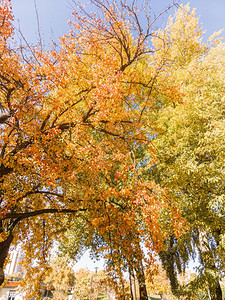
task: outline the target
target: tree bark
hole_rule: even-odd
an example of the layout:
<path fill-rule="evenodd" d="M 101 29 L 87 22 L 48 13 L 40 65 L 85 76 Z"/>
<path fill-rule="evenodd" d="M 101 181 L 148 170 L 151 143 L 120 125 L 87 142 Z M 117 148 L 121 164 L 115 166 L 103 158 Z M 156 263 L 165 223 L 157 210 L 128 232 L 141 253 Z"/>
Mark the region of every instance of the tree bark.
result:
<path fill-rule="evenodd" d="M 3 269 L 6 258 L 8 254 L 11 243 L 13 239 L 13 235 L 14 234 L 10 233 L 7 238 L 7 239 L 2 242 L 0 242 L 0 286 L 3 283 L 5 278 Z"/>
<path fill-rule="evenodd" d="M 130 266 L 129 268 L 129 276 L 130 288 L 131 296 L 131 300 L 134 300 L 133 291 L 132 279 L 132 275 L 131 271 L 132 273 Z"/>
<path fill-rule="evenodd" d="M 218 277 L 217 279 L 214 283 L 213 286 L 210 286 L 209 289 L 210 296 L 211 300 L 220 300 L 224 299 L 222 297 L 222 292 L 221 288 Z"/>
<path fill-rule="evenodd" d="M 139 288 L 139 292 L 140 298 L 138 299 L 143 300 L 148 300 L 147 289 L 146 290 L 145 276 L 143 268 L 142 263 L 137 267 L 135 268 L 137 280 L 138 280 Z"/>
<path fill-rule="evenodd" d="M 217 273 L 218 275 L 218 272 L 214 262 L 213 263 L 210 259 L 209 260 L 211 251 L 209 243 L 207 236 L 207 232 L 205 231 L 201 231 L 199 234 L 199 247 L 202 254 L 203 254 L 202 259 L 204 262 L 207 268 L 212 271 Z M 218 276 L 215 276 L 214 278 L 209 281 L 209 291 L 211 300 L 222 300 L 222 292 Z"/>

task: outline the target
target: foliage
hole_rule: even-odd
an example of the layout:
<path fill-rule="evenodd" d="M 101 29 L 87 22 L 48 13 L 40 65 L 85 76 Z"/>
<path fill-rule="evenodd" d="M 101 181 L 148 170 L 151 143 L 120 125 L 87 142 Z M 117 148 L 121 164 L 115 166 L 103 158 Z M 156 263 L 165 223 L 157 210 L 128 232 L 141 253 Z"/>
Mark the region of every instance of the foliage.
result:
<path fill-rule="evenodd" d="M 147 108 L 151 108 L 152 102 L 147 100 L 145 95 L 152 96 L 158 92 L 152 89 L 159 74 L 157 64 L 151 63 L 153 51 L 145 45 L 152 32 L 151 23 L 146 13 L 147 25 L 145 33 L 141 30 L 137 10 L 122 4 L 123 12 L 115 6 L 110 7 L 98 1 L 93 2 L 102 12 L 103 18 L 93 16 L 82 18 L 75 12 L 70 32 L 61 38 L 59 49 L 45 52 L 38 48 L 30 48 L 30 58 L 24 50 L 11 49 L 6 40 L 13 37 L 12 16 L 9 1 L 2 1 L 1 6 L 2 29 L 1 34 L 3 42 L 0 60 L 1 73 L 0 98 L 3 113 L 0 117 L 1 143 L 1 160 L 0 169 L 1 201 L 0 244 L 1 254 L 0 265 L 1 271 L 11 243 L 15 243 L 19 240 L 23 241 L 27 271 L 27 278 L 36 278 L 34 292 L 41 282 L 48 266 L 48 258 L 54 239 L 63 239 L 65 229 L 70 226 L 78 213 L 84 213 L 89 222 L 105 239 L 110 233 L 114 235 L 114 244 L 108 244 L 108 252 L 112 247 L 115 254 L 119 247 L 126 257 L 136 251 L 141 236 L 145 236 L 150 253 L 159 249 L 163 235 L 158 224 L 158 216 L 163 206 L 168 206 L 164 191 L 153 182 L 143 182 L 139 175 L 139 168 L 135 160 L 136 149 L 141 146 L 149 147 L 152 154 L 148 133 L 143 125 Z M 134 22 L 138 37 L 133 37 L 131 31 L 133 25 L 125 19 L 129 16 Z M 119 259 L 116 266 L 120 274 L 122 261 Z M 173 210 L 174 218 L 179 218 L 179 214 Z M 146 225 L 142 234 L 144 222 Z M 133 238 L 131 232 L 136 232 Z M 130 243 L 127 237 L 132 237 Z M 169 88 L 166 93 L 170 94 Z"/>
<path fill-rule="evenodd" d="M 70 294 L 75 284 L 75 275 L 73 270 L 69 264 L 67 259 L 65 258 L 57 258 L 51 263 L 50 267 L 45 274 L 43 280 L 49 290 L 50 288 L 55 299 L 63 299 Z"/>
<path fill-rule="evenodd" d="M 35 278 L 33 292 L 37 291 L 49 267 L 49 258 L 54 240 L 62 241 L 66 235 L 74 237 L 74 256 L 80 255 L 86 247 L 92 248 L 94 256 L 99 251 L 107 260 L 107 270 L 119 299 L 127 299 L 130 295 L 125 284 L 124 271 L 133 272 L 138 279 L 141 300 L 148 299 L 143 266 L 154 264 L 155 256 L 159 253 L 175 294 L 184 293 L 190 297 L 194 295 L 191 284 L 181 289 L 175 274 L 184 270 L 189 258 L 198 249 L 201 265 L 200 273 L 195 282 L 200 286 L 203 280 L 213 296 L 218 286 L 218 279 L 224 268 L 223 260 L 224 246 L 224 127 L 224 45 L 219 37 L 215 35 L 206 43 L 202 43 L 202 32 L 194 13 L 188 6 L 181 6 L 164 30 L 153 31 L 152 26 L 157 18 L 151 20 L 145 7 L 146 28 L 142 28 L 138 8 L 122 1 L 111 5 L 106 1 L 92 0 L 100 15 L 74 12 L 70 32 L 61 38 L 59 46 L 45 52 L 39 47 L 29 47 L 30 54 L 23 49 L 11 49 L 9 40 L 13 38 L 12 15 L 9 0 L 0 3 L 0 108 L 2 113 L 0 117 L 0 208 L 0 283 L 4 280 L 3 267 L 10 245 L 23 241 L 27 273 L 24 283 L 30 278 Z M 148 254 L 143 250 L 142 245 L 146 247 Z"/>
<path fill-rule="evenodd" d="M 148 277 L 147 275 L 147 284 L 146 282 L 148 292 L 152 294 L 157 294 L 161 295 L 161 296 L 170 294 L 170 297 L 172 297 L 172 295 L 169 281 L 165 271 L 163 269 L 161 265 L 158 265 L 157 268 L 157 273 L 155 272 L 149 272 L 150 270 L 148 269 L 149 274 L 150 273 Z"/>
<path fill-rule="evenodd" d="M 73 296 L 80 299 L 89 299 L 89 297 L 94 298 L 92 299 L 97 299 L 100 294 L 106 294 L 109 289 L 107 282 L 107 276 L 105 272 L 101 270 L 92 274 L 90 271 L 83 269 L 79 269 L 75 274 L 76 281 L 75 286 L 73 292 Z"/>
<path fill-rule="evenodd" d="M 198 18 L 194 16 L 194 11 L 190 12 L 189 6 L 185 6 L 176 14 L 175 18 L 170 18 L 168 25 L 161 35 L 166 46 L 165 59 L 167 67 L 166 71 L 169 82 L 176 82 L 181 96 L 179 102 L 161 100 L 161 104 L 154 117 L 157 124 L 158 132 L 153 144 L 156 150 L 157 161 L 153 169 L 147 171 L 150 177 L 154 177 L 160 185 L 165 187 L 181 209 L 182 214 L 189 223 L 190 231 L 182 234 L 178 239 L 171 235 L 167 242 L 167 250 L 161 252 L 161 257 L 173 285 L 173 291 L 178 289 L 174 271 L 175 265 L 180 273 L 184 269 L 190 257 L 196 257 L 196 249 L 200 262 L 199 277 L 193 282 L 192 293 L 197 292 L 197 287 L 202 288 L 205 283 L 205 289 L 209 288 L 212 300 L 218 285 L 218 276 L 223 274 L 224 266 L 224 254 L 222 242 L 224 233 L 224 154 L 223 156 L 225 128 L 224 119 L 224 61 L 224 45 L 218 33 L 214 34 L 206 43 L 202 43 L 202 31 L 198 24 Z"/>

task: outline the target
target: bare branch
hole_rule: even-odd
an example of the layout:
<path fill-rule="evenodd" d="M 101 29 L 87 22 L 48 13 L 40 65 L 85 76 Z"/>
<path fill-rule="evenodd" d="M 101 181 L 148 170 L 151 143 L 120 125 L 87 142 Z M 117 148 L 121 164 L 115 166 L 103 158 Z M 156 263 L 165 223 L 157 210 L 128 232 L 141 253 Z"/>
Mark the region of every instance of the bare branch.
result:
<path fill-rule="evenodd" d="M 39 42 L 41 50 L 42 53 L 43 51 L 43 47 L 41 33 L 39 18 L 39 14 L 38 12 L 36 0 L 34 0 L 35 11 L 37 23 L 38 29 Z"/>

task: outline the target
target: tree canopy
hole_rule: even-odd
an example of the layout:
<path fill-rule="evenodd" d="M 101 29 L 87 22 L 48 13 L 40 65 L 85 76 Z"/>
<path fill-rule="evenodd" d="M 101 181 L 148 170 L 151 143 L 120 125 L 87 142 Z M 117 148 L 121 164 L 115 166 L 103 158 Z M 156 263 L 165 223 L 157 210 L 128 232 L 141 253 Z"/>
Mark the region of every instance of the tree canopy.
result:
<path fill-rule="evenodd" d="M 161 187 L 165 187 L 181 209 L 182 215 L 189 222 L 190 230 L 182 235 L 178 240 L 171 235 L 168 239 L 168 251 L 162 251 L 161 256 L 175 291 L 177 288 L 175 266 L 181 271 L 185 266 L 190 258 L 198 256 L 200 261 L 199 274 L 193 283 L 194 289 L 191 291 L 195 294 L 204 285 L 210 289 L 211 299 L 220 299 L 218 278 L 224 273 L 224 248 L 223 244 L 224 226 L 224 138 L 225 131 L 224 120 L 224 43 L 217 32 L 206 43 L 202 43 L 202 30 L 198 23 L 198 19 L 194 15 L 194 10 L 190 14 L 186 5 L 186 12 L 182 11 L 177 12 L 176 17 L 171 17 L 165 30 L 161 34 L 170 46 L 165 56 L 168 63 L 173 65 L 168 71 L 168 80 L 176 82 L 182 95 L 180 103 L 163 101 L 155 116 L 158 130 L 158 134 L 153 141 L 157 159 L 153 170 L 147 170 L 151 178 L 155 178 Z M 186 293 L 190 293 L 188 286 Z"/>
<path fill-rule="evenodd" d="M 145 6 L 140 17 L 138 7 L 123 2 L 110 4 L 106 1 L 92 0 L 101 15 L 90 14 L 82 9 L 82 14 L 74 12 L 70 32 L 60 39 L 60 44 L 47 52 L 40 47 L 12 47 L 13 30 L 10 0 L 5 0 L 0 3 L 0 132 L 0 203 L 1 207 L 0 232 L 0 284 L 4 281 L 3 269 L 10 245 L 22 241 L 26 255 L 27 278 L 36 275 L 36 281 L 40 283 L 49 263 L 49 256 L 55 240 L 60 241 L 68 237 L 75 240 L 74 255 L 80 254 L 85 247 L 101 253 L 106 259 L 108 273 L 120 300 L 131 296 L 124 287 L 124 270 L 138 278 L 140 299 L 147 299 L 145 272 L 149 264 L 153 264 L 159 254 L 175 293 L 188 293 L 181 289 L 176 278 L 177 271 L 181 271 L 197 247 L 201 258 L 202 272 L 198 279 L 206 278 L 212 298 L 218 286 L 218 278 L 223 271 L 224 197 L 224 45 L 217 34 L 206 43 L 202 42 L 202 31 L 198 24 L 198 19 L 188 6 L 180 6 L 174 17 L 169 18 L 167 28 L 160 30 L 152 30 L 157 17 L 151 18 Z M 145 27 L 139 20 L 145 16 Z"/>

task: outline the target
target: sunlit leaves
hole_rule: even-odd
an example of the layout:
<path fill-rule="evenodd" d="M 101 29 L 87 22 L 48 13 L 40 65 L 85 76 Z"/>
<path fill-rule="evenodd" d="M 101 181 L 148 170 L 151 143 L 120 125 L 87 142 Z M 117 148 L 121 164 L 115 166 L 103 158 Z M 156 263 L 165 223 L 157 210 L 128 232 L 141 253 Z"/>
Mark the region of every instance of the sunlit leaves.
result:
<path fill-rule="evenodd" d="M 188 243 L 198 244 L 198 230 L 207 232 L 216 245 L 216 249 L 209 243 L 210 250 L 206 254 L 200 247 L 198 251 L 200 252 L 201 262 L 204 266 L 198 279 L 204 281 L 209 275 L 209 287 L 211 295 L 218 280 L 216 273 L 212 276 L 210 270 L 216 267 L 224 269 L 221 264 L 223 258 L 221 254 L 221 262 L 215 262 L 215 249 L 219 250 L 220 236 L 224 230 L 223 225 L 224 206 L 223 202 L 224 194 L 224 157 L 222 148 L 224 147 L 224 44 L 216 33 L 207 43 L 203 43 L 201 31 L 198 25 L 198 18 L 194 17 L 194 12 L 189 13 L 189 7 L 185 6 L 177 13 L 175 19 L 171 18 L 165 31 L 160 34 L 169 40 L 165 45 L 164 57 L 167 68 L 169 82 L 176 85 L 181 97 L 179 101 L 171 101 L 165 101 L 162 97 L 162 103 L 158 110 L 157 120 L 158 128 L 158 134 L 153 141 L 156 151 L 156 167 L 148 174 L 155 174 L 155 177 L 160 184 L 166 187 L 176 202 L 180 205 L 181 213 L 188 221 L 190 225 L 190 230 L 189 234 L 191 238 L 189 242 L 185 232 L 183 237 L 188 242 L 184 252 L 178 242 L 176 246 L 178 250 L 177 256 L 180 250 L 181 259 L 188 259 L 187 254 L 191 255 L 194 250 Z M 166 263 L 173 252 L 174 244 L 168 253 Z M 176 264 L 178 268 L 180 263 L 178 260 Z M 161 41 L 156 39 L 156 45 Z"/>
<path fill-rule="evenodd" d="M 177 244 L 183 252 L 183 260 L 176 256 L 180 270 L 188 260 L 185 250 L 191 244 L 182 239 L 193 225 L 212 229 L 216 228 L 224 211 L 222 178 L 224 161 L 222 151 L 224 147 L 224 46 L 219 37 L 211 38 L 207 44 L 202 42 L 202 31 L 198 24 L 198 19 L 188 5 L 180 7 L 165 29 L 153 33 L 149 27 L 146 34 L 138 27 L 138 18 L 133 25 L 125 19 L 126 15 L 115 7 L 97 6 L 102 9 L 102 19 L 92 15 L 82 17 L 75 13 L 70 32 L 60 39 L 59 48 L 44 52 L 36 48 L 32 49 L 32 59 L 28 61 L 21 52 L 13 51 L 6 42 L 12 35 L 10 6 L 5 1 L 1 6 L 1 18 L 6 20 L 0 33 L 4 46 L 0 60 L 1 73 L 0 98 L 2 111 L 8 114 L 2 117 L 0 127 L 1 134 L 0 173 L 2 220 L 0 226 L 2 242 L 11 234 L 15 235 L 14 241 L 23 240 L 28 265 L 28 277 L 33 272 L 35 263 L 41 265 L 40 273 L 48 266 L 48 257 L 55 237 L 60 243 L 65 237 L 65 230 L 73 229 L 66 233 L 67 237 L 74 236 L 75 249 L 74 258 L 86 248 L 91 247 L 95 255 L 98 251 L 106 259 L 108 273 L 120 296 L 125 289 L 124 271 L 135 270 L 140 286 L 144 286 L 143 264 L 153 264 L 156 254 L 168 248 L 167 237 L 172 235 L 174 240 L 180 238 Z M 146 42 L 151 35 L 154 48 L 150 49 Z M 138 17 L 136 9 L 132 7 L 128 14 Z M 148 258 L 143 250 L 142 244 L 147 248 Z M 41 281 L 42 275 L 37 273 L 37 282 Z M 132 28 L 136 28 L 137 36 L 133 35 Z"/>

